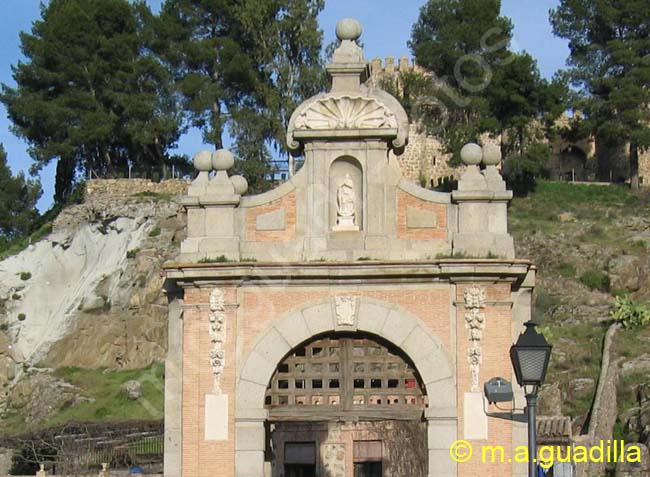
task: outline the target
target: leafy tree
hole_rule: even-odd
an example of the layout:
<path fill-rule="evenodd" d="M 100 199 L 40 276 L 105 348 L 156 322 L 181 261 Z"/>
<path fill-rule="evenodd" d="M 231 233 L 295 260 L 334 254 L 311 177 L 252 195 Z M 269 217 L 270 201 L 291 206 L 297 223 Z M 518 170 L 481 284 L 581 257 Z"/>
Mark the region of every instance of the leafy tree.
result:
<path fill-rule="evenodd" d="M 552 154 L 549 145 L 539 142 L 531 144 L 524 150 L 520 153 L 511 153 L 504 162 L 504 178 L 510 190 L 517 196 L 525 196 L 530 192 L 534 192 L 539 178 L 548 178 L 549 174 L 548 165 L 551 159 Z"/>
<path fill-rule="evenodd" d="M 425 121 L 428 131 L 440 136 L 448 151 L 454 154 L 456 160 L 460 148 L 469 141 L 478 141 L 482 134 L 501 135 L 505 153 L 524 154 L 528 143 L 534 144 L 538 139 L 533 132 L 541 126 L 550 125 L 563 110 L 565 90 L 560 81 L 549 82 L 541 78 L 535 61 L 530 55 L 513 53 L 509 49 L 512 32 L 512 22 L 500 14 L 500 0 L 429 0 L 421 9 L 419 18 L 414 26 L 409 44 L 418 63 L 434 75 L 425 89 L 425 101 L 430 103 Z"/>
<path fill-rule="evenodd" d="M 561 0 L 559 6 L 549 13 L 554 32 L 558 36 L 569 40 L 570 55 L 568 63 L 570 67 L 566 74 L 574 86 L 581 94 L 574 102 L 574 108 L 582 112 L 589 129 L 602 141 L 612 145 L 629 143 L 630 178 L 632 188 L 637 189 L 639 185 L 638 172 L 638 152 L 650 146 L 650 27 L 647 19 L 650 6 L 647 0 Z M 599 179 L 608 180 L 608 171 L 599 166 Z"/>
<path fill-rule="evenodd" d="M 271 160 L 273 153 L 285 153 L 285 133 L 290 115 L 298 104 L 324 87 L 320 54 L 322 35 L 317 23 L 317 16 L 324 6 L 324 0 L 165 0 L 157 26 L 158 34 L 157 50 L 164 59 L 173 77 L 176 90 L 182 98 L 186 124 L 202 129 L 204 140 L 218 148 L 223 147 L 223 136 L 227 131 L 235 140 L 235 152 L 243 162 L 237 167 L 245 172 L 253 190 L 265 188 L 265 176 L 272 171 Z"/>
<path fill-rule="evenodd" d="M 6 243 L 14 239 L 31 233 L 38 219 L 39 215 L 36 209 L 36 204 L 42 193 L 41 187 L 38 181 L 25 179 L 23 172 L 13 176 L 7 164 L 7 157 L 4 147 L 0 143 L 0 242 Z"/>
<path fill-rule="evenodd" d="M 162 167 L 167 157 L 167 149 L 174 144 L 180 132 L 175 101 L 168 87 L 168 72 L 151 53 L 149 47 L 153 37 L 149 25 L 153 15 L 142 1 L 132 4 L 126 0 L 52 0 L 41 8 L 41 19 L 33 23 L 31 34 L 24 32 L 20 35 L 22 51 L 27 60 L 12 67 L 17 87 L 3 85 L 0 100 L 6 105 L 15 133 L 30 143 L 30 153 L 34 160 L 32 171 L 36 172 L 54 159 L 58 160 L 56 173 L 55 200 L 61 203 L 72 190 L 77 173 L 91 170 L 100 175 L 125 174 L 130 165 L 140 170 L 150 170 L 153 166 Z"/>
<path fill-rule="evenodd" d="M 559 79 L 549 82 L 541 77 L 535 60 L 528 53 L 513 54 L 509 61 L 495 70 L 495 78 L 486 90 L 489 110 L 497 121 L 500 132 L 504 137 L 502 144 L 506 155 L 512 152 L 520 155 L 524 153 L 527 146 L 547 137 L 555 131 L 555 121 L 564 111 L 568 92 L 564 83 Z"/>

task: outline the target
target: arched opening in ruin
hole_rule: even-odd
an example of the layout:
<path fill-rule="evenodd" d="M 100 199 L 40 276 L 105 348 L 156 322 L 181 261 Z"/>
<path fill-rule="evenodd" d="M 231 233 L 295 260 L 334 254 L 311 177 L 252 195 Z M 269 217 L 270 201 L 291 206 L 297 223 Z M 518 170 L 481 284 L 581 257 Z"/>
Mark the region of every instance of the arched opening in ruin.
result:
<path fill-rule="evenodd" d="M 560 169 L 559 174 L 561 180 L 572 181 L 588 181 L 587 155 L 582 149 L 576 146 L 570 145 L 560 153 L 559 161 Z"/>
<path fill-rule="evenodd" d="M 367 333 L 327 333 L 311 339 L 291 350 L 277 366 L 265 393 L 265 407 L 268 412 L 268 423 L 266 427 L 267 461 L 271 461 L 271 476 L 276 477 L 306 477 L 320 475 L 335 475 L 361 477 L 399 476 L 418 477 L 427 475 L 427 423 L 423 416 L 427 403 L 426 391 L 421 378 L 410 359 L 399 349 L 382 339 Z"/>

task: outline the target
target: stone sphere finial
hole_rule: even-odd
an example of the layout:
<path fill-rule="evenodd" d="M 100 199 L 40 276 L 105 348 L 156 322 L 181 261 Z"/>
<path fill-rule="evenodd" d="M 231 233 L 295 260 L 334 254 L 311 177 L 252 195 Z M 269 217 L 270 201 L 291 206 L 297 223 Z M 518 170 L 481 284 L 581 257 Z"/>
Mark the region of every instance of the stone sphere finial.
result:
<path fill-rule="evenodd" d="M 460 152 L 461 160 L 465 165 L 476 165 L 480 164 L 483 157 L 483 151 L 481 147 L 477 144 L 473 143 L 469 143 L 462 147 Z"/>
<path fill-rule="evenodd" d="M 361 35 L 363 31 L 362 25 L 358 20 L 351 18 L 343 18 L 337 22 L 336 29 L 336 35 L 339 40 L 349 40 L 356 41 Z"/>
<path fill-rule="evenodd" d="M 242 195 L 246 193 L 248 189 L 248 182 L 243 176 L 239 175 L 234 175 L 230 177 L 230 178 L 234 188 L 235 194 Z"/>
<path fill-rule="evenodd" d="M 220 149 L 212 153 L 212 158 L 211 160 L 213 168 L 218 171 L 225 171 L 233 167 L 234 163 L 234 158 L 233 154 L 229 151 L 225 149 Z"/>
<path fill-rule="evenodd" d="M 196 169 L 201 172 L 209 172 L 213 169 L 212 162 L 212 152 L 204 150 L 199 152 L 194 156 L 193 160 L 193 164 Z"/>
<path fill-rule="evenodd" d="M 487 144 L 483 146 L 483 156 L 482 160 L 484 165 L 489 166 L 494 166 L 498 165 L 501 161 L 502 157 L 501 148 L 494 144 Z"/>

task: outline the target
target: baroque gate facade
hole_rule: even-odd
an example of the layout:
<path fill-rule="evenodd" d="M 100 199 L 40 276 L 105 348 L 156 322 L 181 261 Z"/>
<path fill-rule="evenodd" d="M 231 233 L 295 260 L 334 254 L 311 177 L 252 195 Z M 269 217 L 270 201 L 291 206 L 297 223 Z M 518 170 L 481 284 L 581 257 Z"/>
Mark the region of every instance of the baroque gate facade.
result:
<path fill-rule="evenodd" d="M 355 20 L 342 20 L 336 27 L 341 44 L 327 68 L 332 90 L 303 102 L 292 115 L 287 134 L 288 147 L 306 160 L 297 174 L 271 192 L 247 196 L 245 179 L 227 175 L 234 159 L 228 151 L 203 152 L 194 157 L 198 175 L 183 200 L 187 213 L 187 234 L 177 261 L 166 265 L 166 289 L 169 300 L 169 340 L 165 386 L 165 475 L 169 477 L 324 477 L 526 475 L 526 464 L 506 463 L 454 462 L 449 448 L 458 438 L 479 445 L 501 445 L 508 456 L 516 445 L 525 443 L 526 432 L 520 423 L 488 416 L 494 410 L 482 398 L 483 382 L 498 375 L 514 381 L 507 351 L 529 317 L 535 269 L 528 261 L 515 259 L 513 241 L 507 230 L 507 205 L 511 197 L 497 169 L 498 154 L 492 149 L 469 146 L 463 158 L 467 166 L 456 190 L 449 194 L 423 189 L 402 177 L 397 160 L 408 139 L 408 117 L 397 100 L 384 91 L 364 84 L 370 70 L 357 43 L 362 28 Z"/>

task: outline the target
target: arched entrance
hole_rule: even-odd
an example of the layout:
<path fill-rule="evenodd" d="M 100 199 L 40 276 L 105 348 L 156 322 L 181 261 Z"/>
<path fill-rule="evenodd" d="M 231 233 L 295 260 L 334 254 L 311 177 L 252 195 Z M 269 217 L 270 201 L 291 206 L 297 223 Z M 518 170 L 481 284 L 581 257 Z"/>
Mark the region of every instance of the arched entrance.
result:
<path fill-rule="evenodd" d="M 284 422 L 278 416 L 296 411 L 287 410 L 289 403 L 303 402 L 311 408 L 326 404 L 335 407 L 331 421 L 303 419 L 299 422 L 320 422 L 321 429 L 307 428 L 305 436 L 320 432 L 339 432 L 329 424 L 347 413 L 360 413 L 365 422 L 383 422 L 382 426 L 392 422 L 409 423 L 414 427 L 402 432 L 402 423 L 396 433 L 417 436 L 418 428 L 416 415 L 420 415 L 422 432 L 426 431 L 426 465 L 423 475 L 456 475 L 456 465 L 449 459 L 449 448 L 457 433 L 454 367 L 451 358 L 438 339 L 419 319 L 397 307 L 371 299 L 359 298 L 357 317 L 353 324 L 342 326 L 338 321 L 332 299 L 296 310 L 274 323 L 261 335 L 243 363 L 237 385 L 236 410 L 236 477 L 255 477 L 275 475 L 270 464 L 274 457 L 268 452 L 267 429 L 270 423 Z M 384 362 L 401 369 L 396 389 L 387 374 L 375 379 L 364 371 L 355 379 L 363 379 L 363 387 L 354 388 L 354 358 L 344 374 L 339 370 L 339 391 L 334 392 L 336 383 L 324 382 L 326 374 L 321 374 L 320 383 L 301 382 L 298 386 L 310 386 L 311 392 L 301 393 L 295 383 L 279 383 L 281 371 L 289 364 L 300 364 L 295 355 L 313 353 L 313 348 L 325 348 L 325 342 L 317 340 L 337 340 L 338 353 L 355 353 L 355 340 L 364 354 L 363 363 L 376 364 L 383 361 L 372 360 L 372 353 L 384 356 Z M 314 459 L 311 453 L 329 451 L 336 457 L 338 449 L 334 447 L 316 450 L 316 440 L 302 440 L 294 435 L 293 443 L 297 445 L 289 450 L 289 460 Z M 377 471 L 371 464 L 375 462 L 379 447 L 370 432 L 368 439 L 357 439 L 357 455 L 368 455 L 362 470 L 370 472 Z M 344 470 L 328 470 L 331 477 L 354 475 L 349 464 Z M 340 428 L 352 436 L 361 434 L 369 428 L 364 429 Z M 351 449 L 345 449 L 348 461 L 354 463 L 354 438 Z M 309 472 L 309 467 L 300 467 L 301 462 L 296 461 L 295 472 Z M 274 381 L 277 390 L 293 388 L 291 393 L 274 393 Z M 388 399 L 397 400 L 397 403 L 386 404 Z M 293 433 L 301 431 L 292 424 Z M 349 400 L 343 406 L 341 399 Z M 321 364 L 332 363 L 323 359 Z M 319 381 L 315 376 L 308 378 Z"/>
<path fill-rule="evenodd" d="M 353 473 L 354 477 L 379 477 L 386 475 L 397 477 L 425 477 L 427 464 L 426 426 L 422 416 L 427 402 L 422 382 L 412 363 L 399 350 L 388 343 L 365 333 L 332 333 L 314 339 L 293 349 L 277 367 L 266 393 L 265 404 L 269 414 L 269 429 L 267 440 L 273 464 L 273 477 L 314 477 L 318 475 Z"/>
<path fill-rule="evenodd" d="M 560 179 L 568 181 L 585 181 L 588 179 L 587 160 L 587 156 L 583 150 L 579 147 L 574 145 L 570 145 L 561 152 L 559 157 L 560 167 Z"/>

